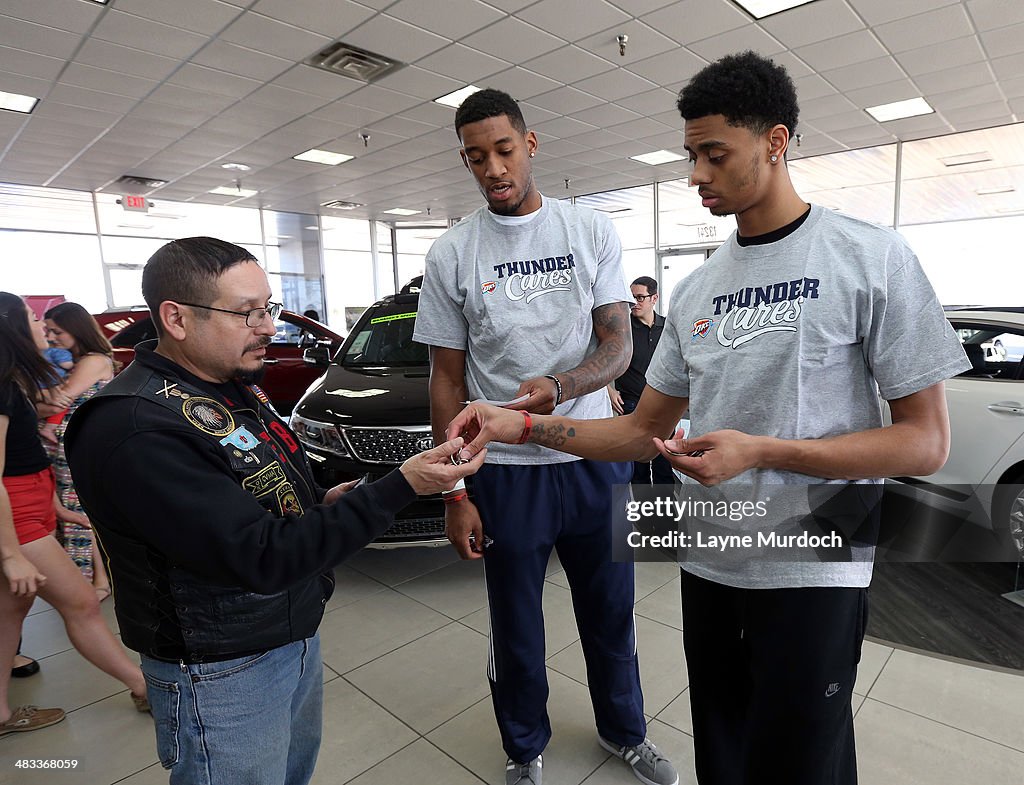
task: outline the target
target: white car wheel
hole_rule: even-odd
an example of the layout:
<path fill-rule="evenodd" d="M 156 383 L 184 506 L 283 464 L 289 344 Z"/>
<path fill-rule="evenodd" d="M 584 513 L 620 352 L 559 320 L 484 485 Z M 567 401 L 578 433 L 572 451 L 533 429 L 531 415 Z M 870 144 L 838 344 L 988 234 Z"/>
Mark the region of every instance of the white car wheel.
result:
<path fill-rule="evenodd" d="M 1014 478 L 1012 482 L 997 487 L 993 508 L 995 513 L 993 523 L 998 528 L 1004 521 L 1012 541 L 1016 548 L 1019 560 L 1024 561 L 1024 476 Z"/>

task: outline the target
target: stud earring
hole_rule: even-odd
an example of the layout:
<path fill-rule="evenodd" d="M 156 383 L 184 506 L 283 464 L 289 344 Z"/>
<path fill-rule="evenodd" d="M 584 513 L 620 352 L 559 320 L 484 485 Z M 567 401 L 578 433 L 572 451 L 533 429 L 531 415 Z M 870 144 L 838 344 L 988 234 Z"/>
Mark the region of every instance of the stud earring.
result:
<path fill-rule="evenodd" d="M 530 158 L 532 158 L 536 155 L 535 154 L 534 152 L 530 152 L 529 155 Z"/>
<path fill-rule="evenodd" d="M 778 156 L 774 154 L 773 153 L 770 157 L 770 161 L 773 163 L 777 162 L 778 158 Z"/>

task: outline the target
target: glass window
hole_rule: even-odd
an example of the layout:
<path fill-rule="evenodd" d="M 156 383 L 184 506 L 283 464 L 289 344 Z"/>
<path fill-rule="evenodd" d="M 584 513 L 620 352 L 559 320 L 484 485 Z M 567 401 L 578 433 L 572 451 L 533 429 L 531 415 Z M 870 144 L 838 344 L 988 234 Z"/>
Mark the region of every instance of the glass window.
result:
<path fill-rule="evenodd" d="M 0 269 L 2 273 L 2 288 L 20 295 L 45 296 L 60 296 L 80 304 L 92 313 L 99 313 L 107 307 L 98 239 L 95 234 L 67 234 L 52 232 L 18 231 L 0 230 Z"/>
<path fill-rule="evenodd" d="M 690 187 L 688 179 L 680 179 L 658 184 L 658 239 L 661 250 L 691 247 L 719 246 L 735 228 L 734 216 L 714 216 L 704 207 L 695 187 Z"/>
<path fill-rule="evenodd" d="M 1017 247 L 1024 232 L 1024 216 L 942 223 L 901 226 L 900 230 L 916 253 L 941 303 L 947 306 L 1003 306 L 1020 304 L 1019 292 L 1024 291 L 1024 266 L 1015 261 Z"/>
<path fill-rule="evenodd" d="M 427 345 L 413 341 L 417 303 L 415 298 L 405 297 L 410 301 L 392 303 L 375 310 L 363 324 L 349 345 L 342 362 L 344 366 L 419 365 L 429 364 Z"/>
<path fill-rule="evenodd" d="M 0 228 L 72 233 L 87 233 L 95 238 L 96 224 L 91 194 L 85 192 L 7 184 L 0 184 Z"/>
<path fill-rule="evenodd" d="M 394 267 L 392 240 L 392 226 L 387 223 L 378 221 L 373 223 L 377 244 L 375 261 L 377 268 L 376 283 L 377 287 L 376 294 L 379 298 L 395 292 L 402 285 L 396 282 L 396 271 Z"/>
<path fill-rule="evenodd" d="M 900 226 L 996 217 L 1024 213 L 1024 123 L 1010 125 L 907 142 L 903 144 L 902 178 L 900 204 Z M 964 231 L 973 234 L 977 225 Z"/>
<path fill-rule="evenodd" d="M 323 321 L 337 331 L 343 333 L 349 332 L 358 318 L 377 298 L 374 282 L 374 271 L 371 250 L 371 221 L 324 216 L 321 220 L 324 254 L 324 281 L 327 310 Z"/>
<path fill-rule="evenodd" d="M 972 364 L 972 368 L 959 375 L 975 378 L 1024 381 L 1019 374 L 1024 358 L 1024 331 L 1008 330 L 1003 326 L 973 325 L 958 324 L 954 314 L 951 319 L 962 342 L 966 354 Z"/>
<path fill-rule="evenodd" d="M 797 192 L 805 201 L 880 225 L 892 226 L 894 219 L 897 145 L 885 145 L 824 155 L 788 160 L 788 165 L 792 182 Z"/>
<path fill-rule="evenodd" d="M 438 222 L 433 224 L 420 223 L 412 226 L 397 225 L 395 234 L 398 251 L 397 266 L 399 285 L 403 287 L 414 278 L 423 275 L 426 255 L 435 240 L 447 230 L 447 222 Z"/>
<path fill-rule="evenodd" d="M 264 211 L 263 224 L 264 228 L 265 264 L 275 300 L 283 303 L 286 309 L 301 314 L 313 310 L 319 319 L 324 313 L 323 290 L 320 259 L 320 230 L 317 216 L 305 214 Z"/>
<path fill-rule="evenodd" d="M 604 212 L 610 219 L 619 237 L 622 248 L 622 264 L 624 277 L 627 285 L 640 276 L 657 277 L 654 241 L 653 185 L 635 187 L 577 197 L 576 204 Z"/>
<path fill-rule="evenodd" d="M 103 234 L 133 237 L 158 238 L 164 241 L 186 237 L 210 236 L 240 245 L 262 245 L 262 240 L 259 209 L 206 204 L 173 202 L 150 196 L 152 205 L 147 213 L 125 211 L 117 202 L 119 195 L 96 193 L 100 230 Z"/>

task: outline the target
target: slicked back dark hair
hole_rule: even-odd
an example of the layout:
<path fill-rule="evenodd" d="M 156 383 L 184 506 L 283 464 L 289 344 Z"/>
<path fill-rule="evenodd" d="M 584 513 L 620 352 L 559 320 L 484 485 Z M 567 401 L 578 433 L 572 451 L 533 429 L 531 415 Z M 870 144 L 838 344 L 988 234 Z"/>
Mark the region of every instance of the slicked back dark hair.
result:
<path fill-rule="evenodd" d="M 658 286 L 657 282 L 654 278 L 647 276 L 641 276 L 632 282 L 631 286 L 645 286 L 649 295 L 658 294 Z"/>
<path fill-rule="evenodd" d="M 730 125 L 747 128 L 755 134 L 761 134 L 780 123 L 788 128 L 791 137 L 795 134 L 799 112 L 796 88 L 785 68 L 750 50 L 726 56 L 710 64 L 697 73 L 679 93 L 677 107 L 683 119 L 688 120 L 722 114 Z"/>
<path fill-rule="evenodd" d="M 487 88 L 474 93 L 466 98 L 456 111 L 455 122 L 455 129 L 461 140 L 461 128 L 465 125 L 487 119 L 492 117 L 507 116 L 511 125 L 521 134 L 525 134 L 527 130 L 526 122 L 516 101 L 508 93 L 492 88 Z"/>
<path fill-rule="evenodd" d="M 239 246 L 212 237 L 192 237 L 171 241 L 156 251 L 147 262 L 142 275 L 142 293 L 150 311 L 159 336 L 163 336 L 164 328 L 159 317 L 159 306 L 163 301 L 188 302 L 207 306 L 216 298 L 218 278 L 227 270 L 240 263 L 257 260 L 250 252 Z M 195 312 L 199 319 L 209 318 L 210 312 L 202 310 Z"/>

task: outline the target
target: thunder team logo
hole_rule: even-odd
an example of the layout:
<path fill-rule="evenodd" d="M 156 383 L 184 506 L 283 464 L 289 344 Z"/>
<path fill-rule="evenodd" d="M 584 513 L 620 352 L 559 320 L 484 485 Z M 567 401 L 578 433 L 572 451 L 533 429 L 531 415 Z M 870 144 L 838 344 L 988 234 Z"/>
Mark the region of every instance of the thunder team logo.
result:
<path fill-rule="evenodd" d="M 704 318 L 694 321 L 691 342 L 694 341 L 698 338 L 704 338 L 709 333 L 715 322 L 709 318 Z"/>
<path fill-rule="evenodd" d="M 487 294 L 493 293 L 497 287 L 497 283 L 494 281 L 487 281 L 482 284 L 481 289 L 482 293 Z"/>

